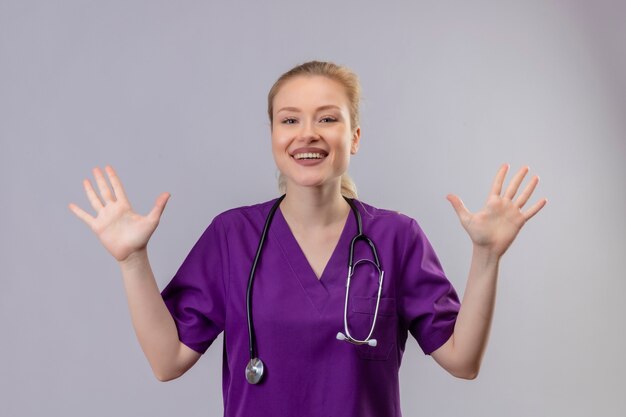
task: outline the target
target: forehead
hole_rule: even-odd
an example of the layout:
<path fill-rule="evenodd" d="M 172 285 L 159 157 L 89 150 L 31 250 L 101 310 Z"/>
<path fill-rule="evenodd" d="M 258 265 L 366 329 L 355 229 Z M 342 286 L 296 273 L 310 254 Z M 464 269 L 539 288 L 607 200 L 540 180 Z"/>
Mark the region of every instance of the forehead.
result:
<path fill-rule="evenodd" d="M 288 106 L 298 107 L 303 109 L 317 107 L 323 105 L 334 104 L 340 107 L 347 107 L 348 98 L 344 86 L 339 82 L 323 76 L 296 76 L 283 84 L 274 98 L 274 109 L 279 110 L 281 107 Z"/>

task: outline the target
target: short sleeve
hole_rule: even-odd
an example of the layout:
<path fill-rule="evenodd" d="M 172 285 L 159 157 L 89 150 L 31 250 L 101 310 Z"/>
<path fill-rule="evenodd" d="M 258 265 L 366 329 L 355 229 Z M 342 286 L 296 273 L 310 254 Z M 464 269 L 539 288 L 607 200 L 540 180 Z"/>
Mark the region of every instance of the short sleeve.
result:
<path fill-rule="evenodd" d="M 192 349 L 203 354 L 224 329 L 226 309 L 226 286 L 228 270 L 227 251 L 227 244 L 224 230 L 218 215 L 210 224 L 195 244 L 172 279 L 160 293 L 176 324 L 180 341 Z"/>
<path fill-rule="evenodd" d="M 400 313 L 410 332 L 416 340 L 425 354 L 430 354 L 446 342 L 453 333 L 460 305 L 459 299 L 452 283 L 448 280 L 432 247 L 424 233 L 415 220 L 411 219 L 410 226 L 405 230 L 408 234 L 404 251 L 400 295 Z"/>

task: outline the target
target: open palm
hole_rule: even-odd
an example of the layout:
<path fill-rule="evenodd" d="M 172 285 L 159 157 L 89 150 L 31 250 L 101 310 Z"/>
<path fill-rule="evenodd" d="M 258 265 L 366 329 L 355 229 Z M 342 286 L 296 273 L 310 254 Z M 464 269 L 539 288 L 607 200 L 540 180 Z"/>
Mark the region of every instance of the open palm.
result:
<path fill-rule="evenodd" d="M 509 168 L 508 164 L 504 164 L 498 172 L 494 180 L 491 191 L 483 208 L 474 214 L 469 211 L 458 196 L 451 194 L 447 196 L 474 245 L 487 249 L 496 256 L 503 255 L 515 238 L 525 223 L 539 211 L 547 203 L 547 199 L 543 198 L 524 212 L 522 208 L 530 198 L 539 180 L 537 176 L 533 177 L 520 195 L 514 200 L 515 195 L 529 168 L 524 166 L 513 178 L 502 196 L 501 192 L 503 183 Z"/>
<path fill-rule="evenodd" d="M 111 192 L 101 170 L 96 167 L 93 171 L 102 199 L 96 194 L 88 179 L 82 180 L 90 204 L 97 213 L 95 218 L 71 202 L 68 206 L 73 213 L 82 220 L 94 231 L 105 248 L 119 261 L 124 261 L 133 253 L 146 247 L 151 236 L 158 225 L 162 213 L 169 197 L 169 193 L 162 193 L 157 199 L 155 205 L 148 215 L 142 216 L 134 212 L 126 196 L 121 182 L 112 167 L 107 165 L 105 168 L 114 191 Z"/>

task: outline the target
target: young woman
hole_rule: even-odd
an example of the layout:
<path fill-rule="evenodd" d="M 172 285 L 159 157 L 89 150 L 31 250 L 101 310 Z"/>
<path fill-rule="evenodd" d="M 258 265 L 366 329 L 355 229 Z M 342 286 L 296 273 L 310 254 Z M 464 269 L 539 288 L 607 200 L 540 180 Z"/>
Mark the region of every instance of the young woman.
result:
<path fill-rule="evenodd" d="M 148 259 L 147 244 L 158 223 L 170 194 L 162 193 L 147 217 L 135 213 L 112 166 L 105 166 L 113 191 L 109 188 L 99 167 L 93 171 L 101 196 L 84 180 L 86 195 L 97 214 L 95 218 L 71 203 L 69 208 L 91 227 L 107 250 L 120 262 L 135 332 L 157 379 L 164 381 L 179 377 L 193 365 L 223 330 L 224 338 L 223 392 L 225 416 L 401 416 L 398 373 L 409 331 L 423 350 L 455 377 L 470 379 L 476 378 L 487 342 L 494 305 L 499 261 L 524 224 L 546 204 L 546 198 L 523 210 L 539 180 L 535 175 L 520 194 L 516 194 L 529 168 L 519 169 L 503 192 L 508 165 L 503 165 L 496 175 L 483 210 L 471 214 L 456 195 L 447 196 L 473 243 L 473 255 L 462 305 L 418 223 L 404 214 L 372 206 L 357 199 L 356 190 L 347 173 L 351 155 L 356 154 L 360 144 L 359 109 L 360 88 L 357 78 L 349 69 L 326 62 L 312 61 L 293 68 L 278 79 L 268 96 L 273 156 L 281 174 L 279 186 L 282 196 L 256 205 L 233 208 L 214 217 L 168 285 L 159 293 Z"/>

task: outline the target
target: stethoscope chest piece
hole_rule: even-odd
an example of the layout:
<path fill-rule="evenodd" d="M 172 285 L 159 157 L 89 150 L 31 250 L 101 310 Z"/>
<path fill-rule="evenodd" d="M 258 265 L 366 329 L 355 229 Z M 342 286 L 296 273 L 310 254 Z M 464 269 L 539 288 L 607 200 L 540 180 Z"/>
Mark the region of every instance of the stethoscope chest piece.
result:
<path fill-rule="evenodd" d="M 263 375 L 264 370 L 264 366 L 262 361 L 258 358 L 254 358 L 249 361 L 246 367 L 245 372 L 246 380 L 251 384 L 257 384 L 261 379 Z"/>

